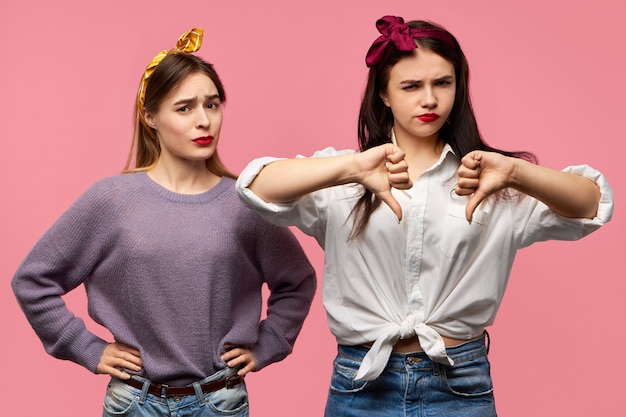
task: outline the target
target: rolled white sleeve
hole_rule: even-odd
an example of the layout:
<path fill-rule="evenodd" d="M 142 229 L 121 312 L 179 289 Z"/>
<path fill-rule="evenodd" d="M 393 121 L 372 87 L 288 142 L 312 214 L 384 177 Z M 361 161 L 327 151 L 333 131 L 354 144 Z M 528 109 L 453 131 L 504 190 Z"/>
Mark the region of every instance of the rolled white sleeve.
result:
<path fill-rule="evenodd" d="M 592 219 L 581 219 L 583 223 L 591 226 L 594 230 L 604 224 L 611 220 L 614 206 L 614 194 L 612 188 L 603 174 L 588 165 L 579 165 L 566 168 L 562 171 L 580 175 L 593 181 L 599 188 L 601 195 L 596 216 Z"/>
<path fill-rule="evenodd" d="M 249 187 L 264 166 L 284 158 L 268 157 L 261 157 L 250 162 L 238 178 L 236 185 L 237 192 L 244 203 L 261 214 L 268 221 L 279 226 L 295 226 L 308 235 L 315 237 L 319 244 L 324 248 L 326 231 L 326 210 L 330 201 L 339 197 L 334 196 L 334 190 L 338 187 L 329 187 L 312 192 L 292 202 L 286 203 L 270 203 L 265 201 L 253 192 Z M 348 153 L 354 153 L 354 150 L 339 150 L 329 147 L 313 153 L 313 158 L 337 156 Z M 301 155 L 297 155 L 296 158 L 306 158 Z"/>
<path fill-rule="evenodd" d="M 613 211 L 613 191 L 605 177 L 598 171 L 587 165 L 569 166 L 562 171 L 585 177 L 595 182 L 599 188 L 601 194 L 595 218 L 572 218 L 563 216 L 553 211 L 544 203 L 527 195 L 522 205 L 524 208 L 517 213 L 522 215 L 516 220 L 524 226 L 523 236 L 520 247 L 526 247 L 536 242 L 550 240 L 572 241 L 581 239 L 599 228 L 611 219 Z M 522 213 L 529 208 L 528 217 Z"/>
<path fill-rule="evenodd" d="M 278 214 L 290 211 L 294 205 L 293 203 L 285 204 L 270 203 L 266 202 L 248 188 L 262 169 L 267 165 L 278 160 L 286 159 L 266 156 L 256 159 L 250 162 L 239 176 L 236 183 L 236 190 L 240 198 L 246 205 L 259 212 L 264 217 L 275 224 L 284 225 L 289 225 L 287 219 L 280 221 L 281 216 L 275 216 Z"/>

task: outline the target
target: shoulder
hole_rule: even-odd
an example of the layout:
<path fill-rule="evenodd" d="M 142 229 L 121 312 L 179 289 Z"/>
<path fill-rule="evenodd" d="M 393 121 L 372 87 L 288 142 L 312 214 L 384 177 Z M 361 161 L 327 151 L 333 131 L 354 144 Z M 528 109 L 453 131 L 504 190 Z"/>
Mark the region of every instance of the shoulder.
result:
<path fill-rule="evenodd" d="M 221 201 L 222 209 L 224 210 L 223 217 L 226 221 L 232 222 L 234 229 L 247 235 L 253 236 L 256 234 L 282 234 L 290 229 L 274 225 L 266 220 L 255 210 L 244 204 L 236 191 L 236 180 L 223 177 L 220 184 L 221 192 L 219 198 Z"/>
<path fill-rule="evenodd" d="M 239 197 L 236 191 L 236 180 L 222 176 L 222 178 L 216 187 L 210 192 L 214 194 L 214 198 L 209 200 L 209 204 L 220 206 L 215 208 L 222 211 L 222 215 L 225 220 L 230 219 L 238 223 L 247 222 L 255 222 L 259 217 L 256 212 L 246 206 Z"/>
<path fill-rule="evenodd" d="M 130 189 L 134 189 L 141 187 L 142 181 L 139 179 L 145 175 L 145 173 L 130 173 L 128 174 L 121 174 L 104 178 L 97 181 L 87 190 L 87 193 L 107 193 L 105 194 L 113 193 L 126 192 Z"/>
<path fill-rule="evenodd" d="M 91 205 L 100 209 L 109 206 L 116 206 L 131 196 L 135 196 L 143 187 L 143 182 L 141 178 L 146 175 L 142 173 L 133 173 L 129 174 L 122 174 L 101 179 L 96 182 L 83 193 L 74 204 L 79 206 Z"/>

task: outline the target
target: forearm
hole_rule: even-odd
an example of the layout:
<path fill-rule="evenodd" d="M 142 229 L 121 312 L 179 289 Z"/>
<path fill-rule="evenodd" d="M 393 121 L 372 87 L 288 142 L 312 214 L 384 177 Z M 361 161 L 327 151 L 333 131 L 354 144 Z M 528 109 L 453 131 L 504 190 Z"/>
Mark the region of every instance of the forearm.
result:
<path fill-rule="evenodd" d="M 311 192 L 327 187 L 354 182 L 357 177 L 357 167 L 354 154 L 347 154 L 332 157 L 287 159 L 274 161 L 263 168 L 249 186 L 250 190 L 267 202 L 281 203 L 293 201 Z"/>
<path fill-rule="evenodd" d="M 538 166 L 518 158 L 515 162 L 515 167 L 511 176 L 511 187 L 536 198 L 544 203 L 554 211 L 566 217 L 579 218 L 593 218 L 596 214 L 600 197 L 600 191 L 597 185 L 589 179 L 582 176 Z"/>
<path fill-rule="evenodd" d="M 83 366 L 92 372 L 95 372 L 97 363 L 106 343 L 87 329 L 82 319 L 76 317 L 68 308 L 62 297 L 63 291 L 53 280 L 44 278 L 33 272 L 33 265 L 40 265 L 44 263 L 36 261 L 31 263 L 25 263 L 17 272 L 12 281 L 12 288 L 19 304 L 31 326 L 41 341 L 46 351 L 51 355 L 57 358 L 72 361 Z M 62 264 L 61 260 L 50 257 L 52 264 Z"/>
<path fill-rule="evenodd" d="M 259 368 L 283 359 L 291 352 L 297 336 L 300 332 L 313 300 L 317 286 L 316 273 L 300 244 L 292 232 L 287 228 L 281 228 L 269 225 L 266 233 L 257 232 L 258 240 L 256 259 L 269 290 L 267 301 L 266 318 L 260 323 L 257 342 L 253 349 Z"/>

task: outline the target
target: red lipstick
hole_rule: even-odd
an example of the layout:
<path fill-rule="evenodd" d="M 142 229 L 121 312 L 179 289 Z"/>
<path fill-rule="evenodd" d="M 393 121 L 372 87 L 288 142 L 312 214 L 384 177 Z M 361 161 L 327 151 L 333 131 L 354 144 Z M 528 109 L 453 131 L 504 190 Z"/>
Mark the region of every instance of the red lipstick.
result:
<path fill-rule="evenodd" d="M 193 140 L 193 142 L 201 146 L 207 146 L 211 144 L 213 140 L 213 136 L 208 136 L 204 137 L 200 137 L 198 138 Z"/>
<path fill-rule="evenodd" d="M 428 123 L 436 121 L 440 116 L 438 114 L 434 113 L 428 113 L 424 114 L 417 116 L 418 119 L 423 122 Z"/>

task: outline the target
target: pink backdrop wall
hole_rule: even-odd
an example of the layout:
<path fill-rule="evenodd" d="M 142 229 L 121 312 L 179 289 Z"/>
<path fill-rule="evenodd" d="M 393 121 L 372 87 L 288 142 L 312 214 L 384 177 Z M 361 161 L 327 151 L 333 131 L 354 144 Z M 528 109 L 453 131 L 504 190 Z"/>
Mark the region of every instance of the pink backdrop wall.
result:
<path fill-rule="evenodd" d="M 588 163 L 606 173 L 617 195 L 614 222 L 582 241 L 541 243 L 520 252 L 501 312 L 491 331 L 493 372 L 500 416 L 556 416 L 623 415 L 625 290 L 623 260 L 625 246 L 623 196 L 626 188 L 623 164 L 624 127 L 626 8 L 623 2 L 603 0 L 593 2 L 530 0 L 524 2 L 480 1 L 318 1 L 305 3 L 291 0 L 198 2 L 146 1 L 0 1 L 0 125 L 2 149 L 0 169 L 4 194 L 0 207 L 1 237 L 0 288 L 0 398 L 4 399 L 2 415 L 14 417 L 46 415 L 56 417 L 99 415 L 107 378 L 47 355 L 17 306 L 8 284 L 19 262 L 44 231 L 95 180 L 121 171 L 130 141 L 132 104 L 141 72 L 156 52 L 172 47 L 179 34 L 196 25 L 206 30 L 200 55 L 214 63 L 226 85 L 229 100 L 220 145 L 223 158 L 237 172 L 252 158 L 266 154 L 289 156 L 327 146 L 354 147 L 358 104 L 365 78 L 364 53 L 377 35 L 373 21 L 386 13 L 437 21 L 457 35 L 471 63 L 473 97 L 479 123 L 487 140 L 498 147 L 534 150 L 544 165 L 559 169 L 570 164 Z M 335 349 L 318 296 L 292 356 L 248 378 L 252 416 L 321 416 Z M 311 238 L 298 236 L 321 275 L 323 254 Z M 83 292 L 79 290 L 66 298 L 76 313 L 86 317 Z M 107 333 L 90 324 L 99 334 Z"/>

